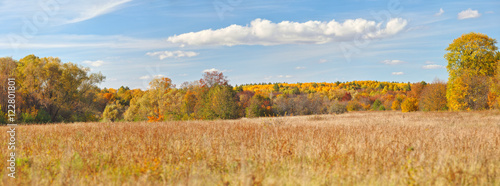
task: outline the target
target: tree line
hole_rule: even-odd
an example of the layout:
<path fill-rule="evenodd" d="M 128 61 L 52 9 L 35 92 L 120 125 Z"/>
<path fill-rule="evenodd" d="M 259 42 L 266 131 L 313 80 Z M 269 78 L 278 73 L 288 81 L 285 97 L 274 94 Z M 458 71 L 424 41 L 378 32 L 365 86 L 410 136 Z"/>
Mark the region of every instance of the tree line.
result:
<path fill-rule="evenodd" d="M 147 121 L 232 119 L 248 117 L 323 114 L 338 114 L 350 111 L 372 111 L 399 110 L 403 112 L 419 111 L 473 110 L 496 109 L 500 108 L 500 55 L 496 46 L 496 40 L 479 33 L 468 33 L 454 40 L 447 49 L 448 71 L 450 75 L 447 83 L 437 79 L 430 83 L 422 81 L 414 83 L 366 81 L 307 83 L 269 83 L 249 84 L 232 86 L 222 72 L 205 72 L 200 80 L 184 83 L 178 87 L 167 77 L 156 77 L 150 82 L 147 90 L 133 89 L 123 86 L 118 89 L 108 88 L 99 88 L 98 84 L 104 81 L 105 77 L 100 73 L 90 73 L 89 69 L 70 62 L 64 63 L 58 58 L 29 55 L 17 61 L 9 57 L 0 58 L 0 96 L 7 97 L 7 78 L 15 76 L 17 85 L 16 110 L 18 122 L 29 123 L 108 121 Z M 0 123 L 6 123 L 6 112 L 7 99 L 0 99 Z"/>

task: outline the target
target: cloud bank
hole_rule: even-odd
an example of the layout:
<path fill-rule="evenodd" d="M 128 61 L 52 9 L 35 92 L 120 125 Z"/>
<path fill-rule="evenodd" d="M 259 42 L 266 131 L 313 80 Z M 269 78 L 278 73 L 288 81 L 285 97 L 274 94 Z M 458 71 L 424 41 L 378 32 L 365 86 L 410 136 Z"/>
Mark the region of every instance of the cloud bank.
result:
<path fill-rule="evenodd" d="M 400 18 L 392 18 L 386 24 L 361 19 L 350 19 L 341 23 L 334 20 L 328 22 L 316 21 L 308 21 L 303 23 L 287 21 L 283 21 L 279 23 L 274 23 L 265 19 L 255 19 L 250 24 L 245 26 L 237 25 L 232 25 L 225 28 L 214 30 L 210 29 L 197 32 L 186 33 L 169 37 L 166 41 L 183 46 L 224 46 L 247 45 L 263 45 L 300 44 L 321 44 L 335 42 L 348 41 L 356 38 L 371 39 L 384 38 L 396 35 L 405 29 L 407 25 L 407 20 Z"/>

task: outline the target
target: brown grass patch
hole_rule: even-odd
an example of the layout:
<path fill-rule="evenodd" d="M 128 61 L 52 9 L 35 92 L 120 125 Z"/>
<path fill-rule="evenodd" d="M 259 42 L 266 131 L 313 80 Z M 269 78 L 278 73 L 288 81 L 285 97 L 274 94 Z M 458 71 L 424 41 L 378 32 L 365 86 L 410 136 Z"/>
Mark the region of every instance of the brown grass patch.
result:
<path fill-rule="evenodd" d="M 19 126 L 17 133 L 17 179 L 7 177 L 6 161 L 8 153 L 6 132 L 0 136 L 1 153 L 0 158 L 1 173 L 0 177 L 2 185 L 94 185 L 98 184 L 111 185 L 227 185 L 330 185 L 334 184 L 377 185 L 396 185 L 407 184 L 430 185 L 500 185 L 500 114 L 496 111 L 476 112 L 421 112 L 411 113 L 389 112 L 355 112 L 339 115 L 305 116 L 219 121 L 199 121 L 152 123 L 86 123 Z M 1 127 L 1 131 L 7 131 L 7 127 Z"/>

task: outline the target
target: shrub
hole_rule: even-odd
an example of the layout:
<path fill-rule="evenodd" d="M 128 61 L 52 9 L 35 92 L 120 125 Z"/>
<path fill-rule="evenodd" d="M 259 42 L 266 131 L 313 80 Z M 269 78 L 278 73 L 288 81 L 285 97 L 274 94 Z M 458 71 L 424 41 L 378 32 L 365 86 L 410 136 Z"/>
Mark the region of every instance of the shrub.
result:
<path fill-rule="evenodd" d="M 381 107 L 383 107 L 382 102 L 378 99 L 376 100 L 375 100 L 373 104 L 371 106 L 372 110 L 380 110 Z M 384 109 L 382 110 L 385 110 L 385 106 Z"/>
<path fill-rule="evenodd" d="M 333 114 L 333 113 L 337 114 L 341 114 L 347 112 L 347 110 L 346 105 L 341 103 L 337 101 L 334 101 L 332 105 L 329 108 L 329 113 Z"/>
<path fill-rule="evenodd" d="M 255 94 L 251 99 L 249 105 L 246 109 L 246 117 L 259 117 L 269 115 L 271 114 L 270 101 L 270 99 L 269 98 L 265 98 L 261 95 Z"/>
<path fill-rule="evenodd" d="M 21 113 L 21 116 L 20 121 L 23 123 L 34 123 L 35 121 L 36 115 L 32 114 L 33 113 L 23 112 L 25 113 Z"/>
<path fill-rule="evenodd" d="M 418 109 L 418 100 L 416 98 L 410 97 L 408 98 L 401 104 L 401 108 L 402 112 L 408 112 L 417 111 Z"/>
<path fill-rule="evenodd" d="M 0 124 L 7 124 L 7 120 L 6 115 L 1 109 L 1 105 L 0 108 Z"/>
<path fill-rule="evenodd" d="M 117 121 L 122 119 L 123 118 L 123 114 L 125 110 L 123 106 L 118 102 L 117 102 L 115 103 L 114 103 L 107 105 L 103 113 L 103 119 L 106 121 Z"/>
<path fill-rule="evenodd" d="M 356 100 L 352 100 L 348 102 L 346 107 L 347 111 L 358 111 L 362 109 L 362 105 L 357 101 Z"/>
<path fill-rule="evenodd" d="M 50 123 L 51 121 L 51 117 L 48 112 L 43 109 L 40 109 L 37 114 L 35 118 L 35 120 L 39 123 Z"/>
<path fill-rule="evenodd" d="M 383 111 L 387 110 L 386 109 L 384 105 L 380 105 L 378 109 L 378 110 Z"/>

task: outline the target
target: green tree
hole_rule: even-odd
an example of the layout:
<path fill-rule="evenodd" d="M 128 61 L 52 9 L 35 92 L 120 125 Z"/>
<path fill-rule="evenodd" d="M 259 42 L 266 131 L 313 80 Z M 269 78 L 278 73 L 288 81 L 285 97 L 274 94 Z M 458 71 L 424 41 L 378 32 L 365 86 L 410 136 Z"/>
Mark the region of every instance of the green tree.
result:
<path fill-rule="evenodd" d="M 266 98 L 261 95 L 255 94 L 250 100 L 249 106 L 246 109 L 246 117 L 257 117 L 266 116 L 271 114 L 271 110 L 267 108 L 271 106 L 269 98 Z"/>
<path fill-rule="evenodd" d="M 125 110 L 124 106 L 122 105 L 117 101 L 117 102 L 107 105 L 103 113 L 103 119 L 106 121 L 117 121 L 123 118 L 123 114 Z"/>
<path fill-rule="evenodd" d="M 273 86 L 274 92 L 279 92 L 280 91 L 279 87 L 280 88 L 278 83 L 275 83 Z"/>
<path fill-rule="evenodd" d="M 202 110 L 201 116 L 205 119 L 234 119 L 238 117 L 238 108 L 235 91 L 229 86 L 223 86 L 219 85 L 211 88 L 210 89 L 205 98 L 204 101 L 205 104 Z"/>
<path fill-rule="evenodd" d="M 29 108 L 32 115 L 36 116 L 39 110 L 45 110 L 53 122 L 60 121 L 82 121 L 95 120 L 101 111 L 95 103 L 98 91 L 97 84 L 101 83 L 105 78 L 102 74 L 88 74 L 90 70 L 72 63 L 62 63 L 60 59 L 51 57 L 40 58 L 34 55 L 30 55 L 20 60 L 16 69 L 17 76 L 16 81 L 18 81 L 20 95 L 23 99 L 21 102 L 26 109 L 24 114 L 27 116 Z"/>

